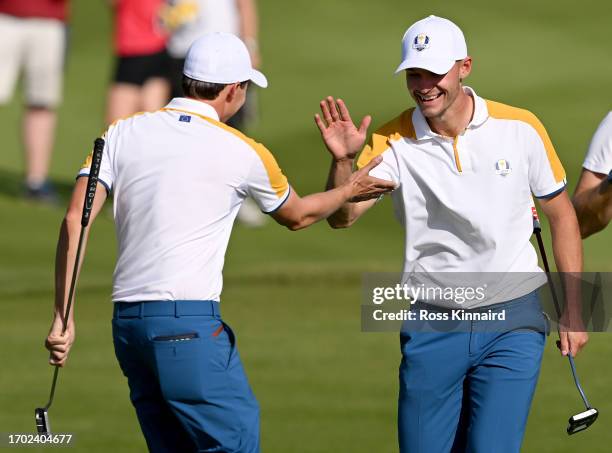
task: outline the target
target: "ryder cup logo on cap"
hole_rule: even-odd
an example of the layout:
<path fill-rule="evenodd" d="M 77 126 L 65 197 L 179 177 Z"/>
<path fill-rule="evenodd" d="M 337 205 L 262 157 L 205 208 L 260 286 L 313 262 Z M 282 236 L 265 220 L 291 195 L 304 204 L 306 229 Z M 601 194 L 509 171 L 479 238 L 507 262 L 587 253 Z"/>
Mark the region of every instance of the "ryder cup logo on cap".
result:
<path fill-rule="evenodd" d="M 231 84 L 251 80 L 257 85 L 264 88 L 268 85 L 267 79 L 263 74 L 252 67 L 251 59 L 246 46 L 237 36 L 229 33 L 210 33 L 204 35 L 193 42 L 187 53 L 183 70 L 183 74 L 192 79 L 205 82 L 224 84 Z"/>
<path fill-rule="evenodd" d="M 429 38 L 426 34 L 421 33 L 414 38 L 413 46 L 412 47 L 418 51 L 421 51 L 429 47 Z"/>
<path fill-rule="evenodd" d="M 413 24 L 406 32 L 402 40 L 402 61 L 396 70 L 396 74 L 406 69 L 413 68 L 421 68 L 437 74 L 445 74 L 450 70 L 456 61 L 461 60 L 467 57 L 467 48 L 464 36 L 459 27 L 449 20 L 432 15 Z"/>

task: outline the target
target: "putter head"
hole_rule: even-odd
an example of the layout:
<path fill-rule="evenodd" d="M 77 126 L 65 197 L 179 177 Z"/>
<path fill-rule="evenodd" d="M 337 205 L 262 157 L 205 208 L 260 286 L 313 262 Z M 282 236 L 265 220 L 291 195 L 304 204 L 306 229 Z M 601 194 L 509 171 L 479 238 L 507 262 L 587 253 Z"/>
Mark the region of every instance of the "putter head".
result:
<path fill-rule="evenodd" d="M 35 417 L 37 432 L 41 434 L 50 434 L 50 426 L 49 422 L 48 413 L 45 408 L 35 408 Z"/>
<path fill-rule="evenodd" d="M 598 410 L 594 408 L 590 408 L 585 411 L 575 415 L 569 418 L 567 430 L 568 435 L 571 435 L 586 429 L 595 422 L 598 416 Z"/>

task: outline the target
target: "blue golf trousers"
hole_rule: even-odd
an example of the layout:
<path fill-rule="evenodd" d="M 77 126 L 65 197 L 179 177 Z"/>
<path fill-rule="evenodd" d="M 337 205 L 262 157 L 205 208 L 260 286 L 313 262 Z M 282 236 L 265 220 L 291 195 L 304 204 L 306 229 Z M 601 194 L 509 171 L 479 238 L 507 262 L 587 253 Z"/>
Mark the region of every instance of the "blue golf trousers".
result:
<path fill-rule="evenodd" d="M 506 321 L 461 321 L 449 332 L 423 331 L 423 324 L 405 323 L 400 337 L 402 354 L 399 376 L 398 428 L 400 451 L 404 453 L 437 453 L 458 452 L 481 453 L 516 453 L 520 450 L 530 406 L 538 378 L 548 325 L 547 319 L 542 312 L 537 293 L 533 292 L 517 299 L 488 307 L 495 312 L 506 311 Z"/>
<path fill-rule="evenodd" d="M 115 302 L 113 321 L 113 337 L 116 356 L 130 388 L 130 398 L 135 408 L 149 451 L 156 453 L 187 452 L 259 453 L 259 407 L 248 382 L 239 357 L 233 332 L 221 319 L 218 303 L 213 301 L 153 301 L 133 303 Z"/>

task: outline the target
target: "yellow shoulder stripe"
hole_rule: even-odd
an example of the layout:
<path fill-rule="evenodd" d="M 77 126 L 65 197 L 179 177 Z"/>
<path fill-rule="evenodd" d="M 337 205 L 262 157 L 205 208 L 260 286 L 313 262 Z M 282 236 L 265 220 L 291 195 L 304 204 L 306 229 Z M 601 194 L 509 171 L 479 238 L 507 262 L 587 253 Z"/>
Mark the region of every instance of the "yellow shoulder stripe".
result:
<path fill-rule="evenodd" d="M 142 115 L 149 112 L 142 111 L 123 117 L 119 118 L 112 122 L 105 131 L 102 132 L 101 136 L 103 137 L 107 134 L 111 127 L 115 126 L 119 121 Z M 84 162 L 81 167 L 81 170 L 87 168 L 88 170 L 91 166 L 91 163 L 93 152 L 92 150 L 87 156 Z"/>
<path fill-rule="evenodd" d="M 564 180 L 566 176 L 565 171 L 559 159 L 547 132 L 543 125 L 535 115 L 527 110 L 521 109 L 496 102 L 487 100 L 486 102 L 489 115 L 494 118 L 499 119 L 517 120 L 527 123 L 535 129 L 541 139 L 546 150 L 547 157 L 553 173 L 556 182 L 560 182 Z"/>
<path fill-rule="evenodd" d="M 362 168 L 375 157 L 381 154 L 390 147 L 390 141 L 399 140 L 403 137 L 408 138 L 415 139 L 416 135 L 412 119 L 414 107 L 405 111 L 401 114 L 375 131 L 372 135 L 369 142 L 362 151 L 357 162 L 357 168 Z"/>
<path fill-rule="evenodd" d="M 149 112 L 144 111 L 140 111 L 130 115 L 123 117 L 118 118 L 112 122 L 109 126 L 109 128 L 116 125 L 116 123 L 122 120 L 126 120 L 131 118 L 134 117 L 142 115 Z"/>
<path fill-rule="evenodd" d="M 93 151 L 87 155 L 86 159 L 82 165 L 80 169 L 82 170 L 87 168 L 88 170 L 91 166 Z"/>
<path fill-rule="evenodd" d="M 163 108 L 162 111 L 177 111 L 187 113 L 198 117 L 235 135 L 251 147 L 259 157 L 265 167 L 271 186 L 279 198 L 286 193 L 288 187 L 288 183 L 287 179 L 280 168 L 271 152 L 263 145 L 259 143 L 235 129 L 221 122 L 197 113 L 180 109 L 167 108 Z"/>

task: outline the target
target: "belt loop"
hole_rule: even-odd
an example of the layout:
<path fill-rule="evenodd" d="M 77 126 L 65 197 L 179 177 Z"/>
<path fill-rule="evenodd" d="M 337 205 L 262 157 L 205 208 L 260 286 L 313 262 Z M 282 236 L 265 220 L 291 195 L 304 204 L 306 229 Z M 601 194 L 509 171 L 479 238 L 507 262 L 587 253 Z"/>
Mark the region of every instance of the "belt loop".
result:
<path fill-rule="evenodd" d="M 138 316 L 141 320 L 144 316 L 144 302 L 138 302 L 139 306 Z"/>
<path fill-rule="evenodd" d="M 177 318 L 181 317 L 180 316 L 179 301 L 174 301 L 174 316 Z"/>

